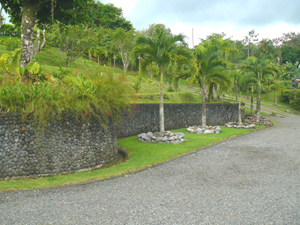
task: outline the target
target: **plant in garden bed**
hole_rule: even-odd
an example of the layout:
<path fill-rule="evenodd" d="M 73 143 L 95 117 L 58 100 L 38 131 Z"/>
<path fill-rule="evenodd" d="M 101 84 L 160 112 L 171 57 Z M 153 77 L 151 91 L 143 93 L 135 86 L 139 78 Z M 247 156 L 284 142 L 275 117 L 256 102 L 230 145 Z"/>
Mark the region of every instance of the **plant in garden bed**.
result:
<path fill-rule="evenodd" d="M 35 127 L 43 130 L 49 120 L 55 116 L 57 120 L 61 118 L 62 113 L 70 113 L 79 120 L 88 120 L 93 117 L 98 119 L 104 127 L 108 118 L 112 118 L 113 122 L 119 119 L 119 110 L 129 105 L 128 91 L 130 91 L 130 87 L 125 83 L 121 77 L 114 77 L 108 67 L 104 73 L 100 74 L 94 79 L 80 75 L 69 75 L 61 80 L 54 78 L 49 74 L 40 73 L 36 74 L 32 73 L 30 81 L 22 79 L 21 75 L 16 71 L 11 74 L 0 77 L 0 104 L 2 112 L 17 112 L 21 113 L 24 122 L 29 114 L 34 119 Z"/>

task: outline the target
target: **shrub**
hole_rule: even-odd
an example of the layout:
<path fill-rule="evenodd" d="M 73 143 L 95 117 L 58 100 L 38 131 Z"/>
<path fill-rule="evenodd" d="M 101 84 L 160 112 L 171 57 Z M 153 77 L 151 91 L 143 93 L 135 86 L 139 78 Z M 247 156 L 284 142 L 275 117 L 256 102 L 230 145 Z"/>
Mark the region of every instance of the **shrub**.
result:
<path fill-rule="evenodd" d="M 295 109 L 300 110 L 300 89 L 295 89 L 291 90 L 286 90 L 282 92 L 282 101 L 288 103 Z"/>

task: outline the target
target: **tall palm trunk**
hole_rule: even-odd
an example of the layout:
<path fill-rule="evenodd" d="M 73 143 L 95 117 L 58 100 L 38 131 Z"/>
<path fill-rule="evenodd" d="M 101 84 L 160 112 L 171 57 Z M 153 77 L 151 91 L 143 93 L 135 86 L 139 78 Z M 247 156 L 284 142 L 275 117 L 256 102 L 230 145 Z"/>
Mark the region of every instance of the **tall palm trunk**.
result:
<path fill-rule="evenodd" d="M 239 88 L 238 90 L 237 80 L 235 81 L 236 83 L 236 101 L 238 101 L 238 96 Z"/>
<path fill-rule="evenodd" d="M 253 87 L 252 85 L 251 92 L 251 115 L 253 115 Z"/>
<path fill-rule="evenodd" d="M 159 110 L 160 124 L 160 132 L 162 135 L 165 131 L 164 126 L 164 114 L 163 99 L 163 83 L 164 85 L 163 80 L 164 82 L 163 78 L 163 74 L 161 71 L 161 77 L 160 92 L 160 106 Z"/>
<path fill-rule="evenodd" d="M 249 88 L 247 86 L 247 101 L 249 98 Z"/>
<path fill-rule="evenodd" d="M 242 123 L 241 114 L 241 91 L 239 94 L 239 125 L 243 124 Z"/>
<path fill-rule="evenodd" d="M 206 100 L 207 88 L 205 83 L 203 81 L 203 85 L 201 87 L 202 103 L 202 127 L 205 128 L 206 126 Z"/>
<path fill-rule="evenodd" d="M 256 111 L 256 122 L 259 122 L 260 116 L 260 84 L 258 84 L 257 87 L 257 96 Z"/>

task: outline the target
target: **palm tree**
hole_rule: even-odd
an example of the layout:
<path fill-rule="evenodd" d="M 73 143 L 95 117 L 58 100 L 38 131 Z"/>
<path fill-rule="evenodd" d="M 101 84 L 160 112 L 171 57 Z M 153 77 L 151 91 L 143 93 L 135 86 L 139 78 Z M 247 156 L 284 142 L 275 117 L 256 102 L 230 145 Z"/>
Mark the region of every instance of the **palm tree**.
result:
<path fill-rule="evenodd" d="M 161 78 L 160 85 L 160 112 L 159 110 L 160 118 L 160 132 L 164 134 L 164 115 L 163 100 L 164 78 L 164 72 L 167 66 L 173 59 L 177 57 L 180 61 L 187 61 L 190 56 L 189 52 L 181 46 L 180 47 L 179 43 L 183 43 L 184 36 L 180 34 L 176 35 L 169 34 L 166 30 L 158 27 L 155 31 L 155 35 L 147 37 L 143 36 L 139 37 L 136 42 L 140 47 L 136 49 L 136 53 L 144 54 L 143 55 L 141 63 L 141 67 L 142 71 L 145 71 L 147 66 L 155 63 L 159 69 L 160 77 Z"/>
<path fill-rule="evenodd" d="M 245 62 L 244 66 L 244 70 L 248 72 L 251 72 L 252 76 L 256 81 L 257 91 L 256 113 L 256 122 L 259 122 L 261 109 L 260 108 L 260 100 L 261 84 L 264 79 L 269 75 L 277 76 L 276 75 L 276 70 L 271 64 L 270 65 L 268 60 L 259 60 L 255 57 L 249 57 Z"/>
<path fill-rule="evenodd" d="M 197 46 L 195 50 L 196 56 L 196 62 L 197 72 L 195 76 L 198 82 L 201 89 L 202 101 L 202 127 L 206 127 L 206 104 L 207 88 L 208 84 L 212 81 L 217 81 L 221 84 L 229 84 L 231 80 L 227 78 L 224 71 L 225 65 L 224 61 L 218 58 L 217 50 L 217 46 L 210 41 L 204 44 Z"/>
<path fill-rule="evenodd" d="M 242 92 L 243 92 L 249 87 L 255 84 L 256 80 L 250 75 L 252 74 L 247 73 L 243 74 L 239 71 L 236 71 L 236 82 L 235 80 L 236 85 L 239 95 L 239 125 L 243 124 L 242 123 L 241 116 L 241 98 Z"/>

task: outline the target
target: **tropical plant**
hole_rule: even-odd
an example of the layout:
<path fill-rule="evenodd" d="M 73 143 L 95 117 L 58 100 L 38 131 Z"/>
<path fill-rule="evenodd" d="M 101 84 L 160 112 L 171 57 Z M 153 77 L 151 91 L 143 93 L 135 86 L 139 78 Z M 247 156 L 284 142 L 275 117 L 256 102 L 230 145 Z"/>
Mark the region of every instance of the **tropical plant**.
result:
<path fill-rule="evenodd" d="M 259 122 L 260 118 L 260 110 L 261 112 L 260 105 L 260 96 L 262 83 L 266 78 L 269 75 L 276 76 L 277 74 L 276 67 L 275 69 L 274 65 L 267 60 L 260 60 L 255 57 L 249 57 L 245 62 L 243 66 L 243 69 L 247 72 L 251 72 L 252 76 L 256 81 L 257 90 L 256 115 L 256 121 Z"/>
<path fill-rule="evenodd" d="M 235 84 L 236 84 L 239 95 L 239 122 L 240 126 L 242 124 L 241 111 L 242 107 L 241 106 L 242 92 L 243 92 L 249 87 L 253 87 L 251 86 L 255 85 L 256 81 L 251 75 L 252 74 L 248 73 L 243 74 L 239 71 L 236 71 L 236 79 Z"/>
<path fill-rule="evenodd" d="M 298 83 L 296 79 L 296 78 L 300 78 L 300 66 L 298 61 L 293 64 L 292 62 L 288 62 L 287 60 L 286 64 L 287 74 L 289 75 L 289 79 L 292 81 L 293 87 L 298 87 Z"/>
<path fill-rule="evenodd" d="M 11 53 L 5 53 L 1 55 L 0 60 L 0 67 L 5 68 L 6 73 L 10 73 L 14 71 L 14 69 L 20 66 L 21 48 L 17 49 L 13 52 Z"/>
<path fill-rule="evenodd" d="M 206 108 L 207 86 L 213 81 L 225 84 L 230 84 L 230 80 L 225 74 L 223 69 L 224 69 L 226 65 L 223 60 L 218 58 L 217 50 L 218 50 L 217 46 L 210 41 L 200 45 L 196 47 L 195 51 L 196 57 L 195 67 L 198 69 L 194 77 L 197 81 L 201 89 L 202 103 L 202 127 L 206 127 Z"/>
<path fill-rule="evenodd" d="M 141 46 L 136 52 L 143 54 L 143 58 L 141 62 L 141 67 L 142 71 L 146 70 L 147 66 L 154 64 L 156 64 L 159 69 L 160 77 L 160 132 L 164 133 L 165 129 L 164 128 L 164 112 L 163 103 L 164 81 L 164 72 L 167 66 L 172 60 L 175 56 L 181 61 L 187 61 L 191 56 L 189 52 L 178 44 L 184 42 L 184 36 L 180 34 L 176 35 L 168 34 L 165 29 L 161 29 L 157 28 L 155 31 L 155 35 L 148 37 L 142 36 L 138 38 L 136 43 Z"/>

